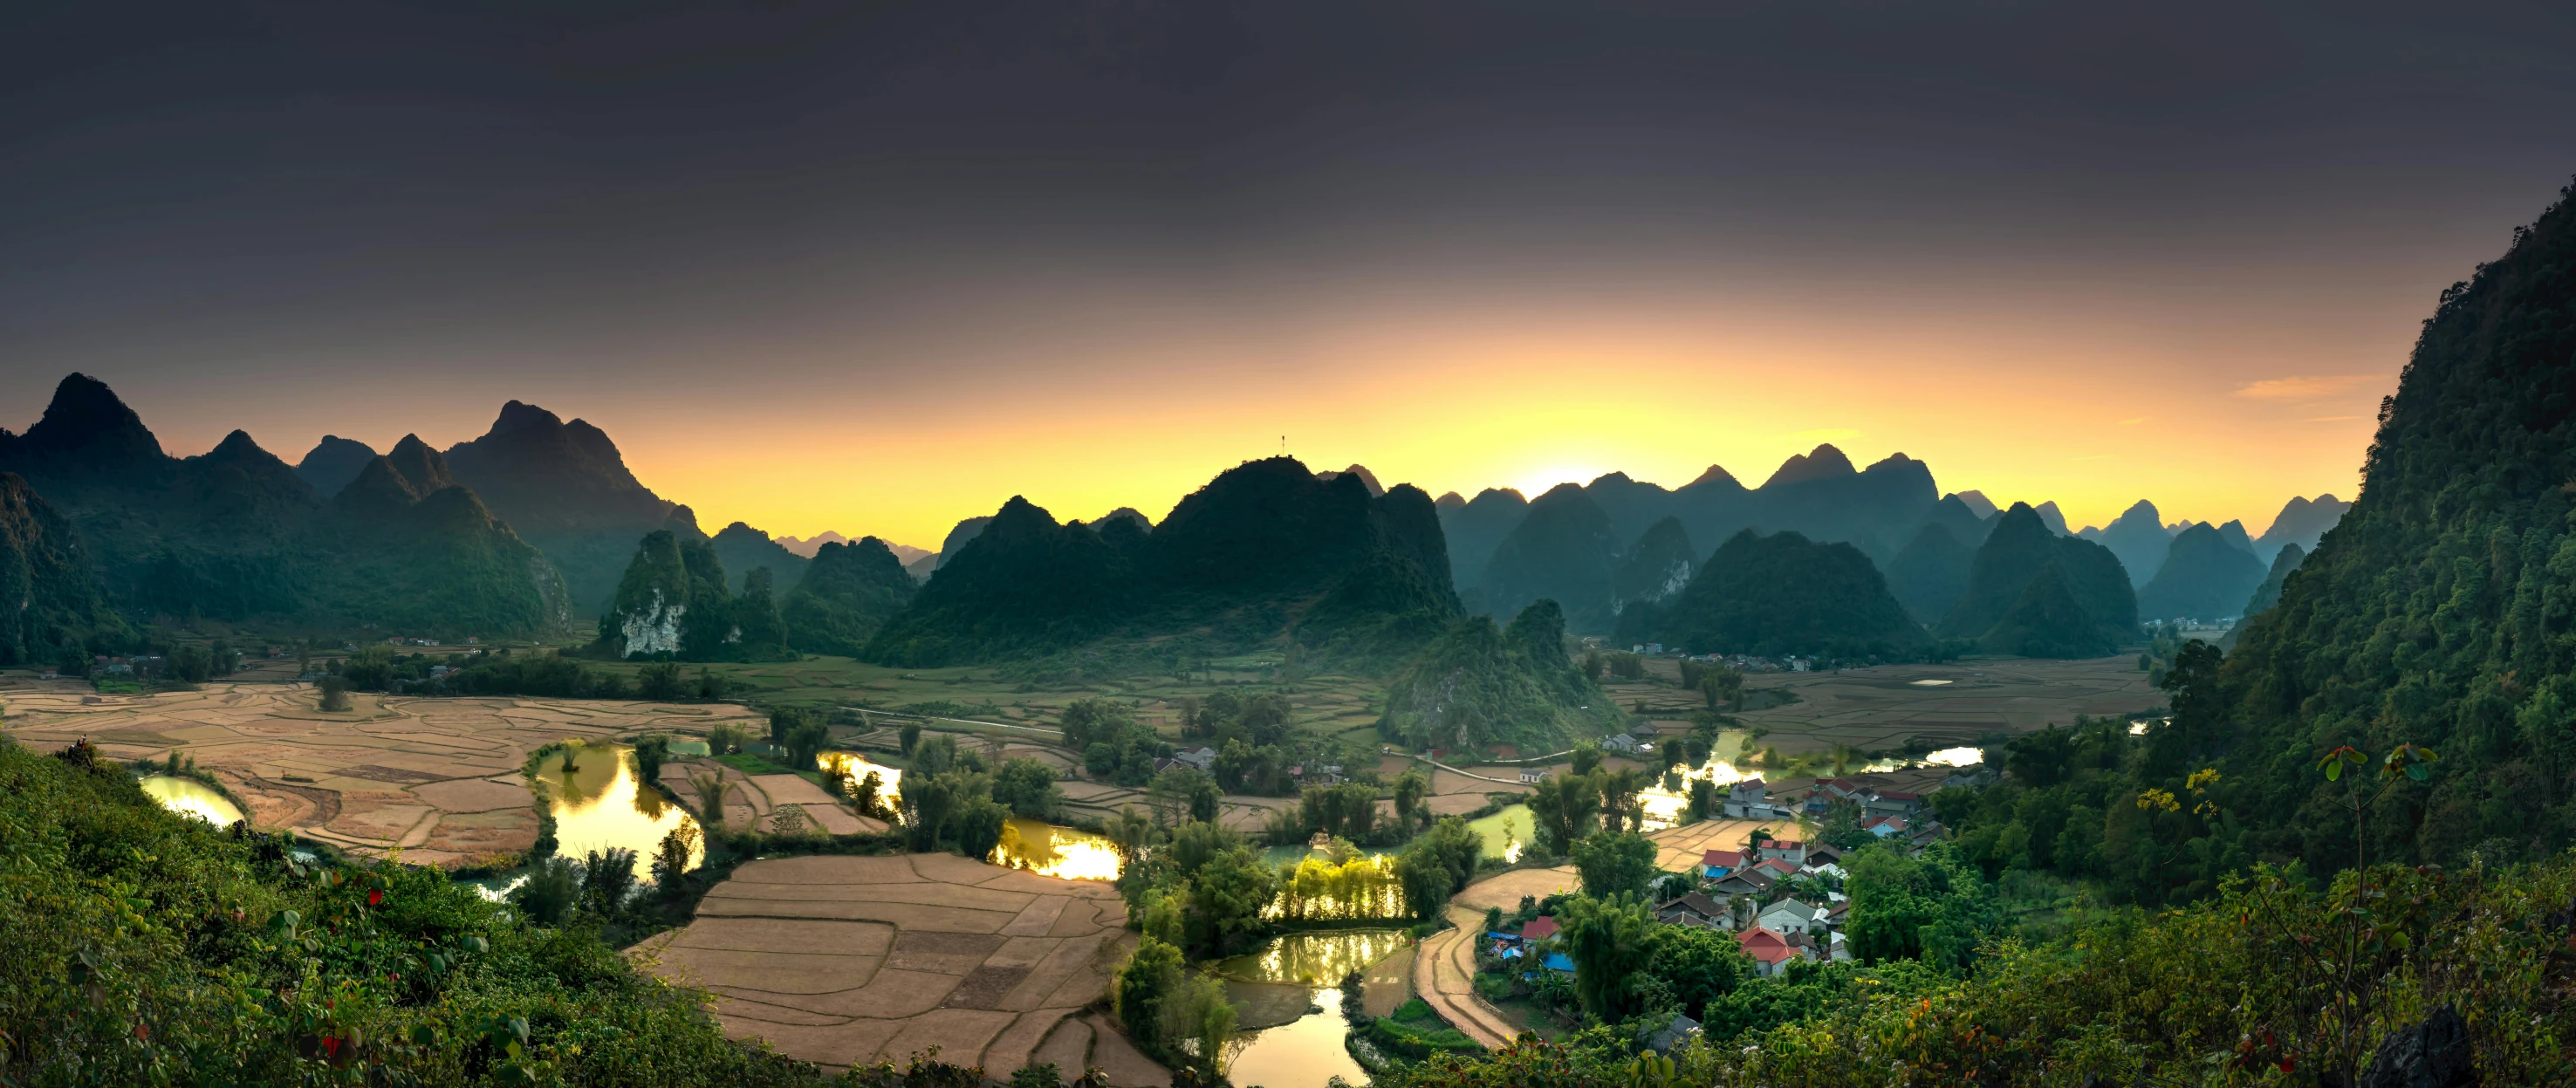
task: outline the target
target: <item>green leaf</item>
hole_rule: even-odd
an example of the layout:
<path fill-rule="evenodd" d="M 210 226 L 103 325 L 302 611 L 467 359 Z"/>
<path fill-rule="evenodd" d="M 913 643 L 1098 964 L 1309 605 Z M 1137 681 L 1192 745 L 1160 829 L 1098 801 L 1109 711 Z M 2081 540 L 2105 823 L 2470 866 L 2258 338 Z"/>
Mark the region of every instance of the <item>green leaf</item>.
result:
<path fill-rule="evenodd" d="M 424 1047 L 434 1045 L 436 1041 L 435 1031 L 430 1025 L 422 1024 L 414 1027 L 412 1034 L 412 1038 L 415 1044 Z"/>
<path fill-rule="evenodd" d="M 2329 761 L 2325 768 L 2325 775 L 2331 782 L 2339 779 L 2344 764 L 2339 760 Z"/>
<path fill-rule="evenodd" d="M 2429 779 L 2429 768 L 2421 764 L 2417 764 L 2408 766 L 2407 771 L 2408 776 L 2418 781 L 2424 781 Z"/>

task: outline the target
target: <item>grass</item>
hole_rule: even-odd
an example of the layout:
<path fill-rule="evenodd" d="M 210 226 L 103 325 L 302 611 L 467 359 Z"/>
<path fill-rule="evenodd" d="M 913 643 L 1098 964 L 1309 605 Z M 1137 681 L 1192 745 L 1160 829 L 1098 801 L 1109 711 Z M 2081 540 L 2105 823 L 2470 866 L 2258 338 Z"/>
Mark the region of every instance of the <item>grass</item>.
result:
<path fill-rule="evenodd" d="M 794 772 L 790 768 L 773 762 L 759 755 L 748 753 L 735 753 L 713 758 L 719 762 L 749 775 L 789 774 Z"/>

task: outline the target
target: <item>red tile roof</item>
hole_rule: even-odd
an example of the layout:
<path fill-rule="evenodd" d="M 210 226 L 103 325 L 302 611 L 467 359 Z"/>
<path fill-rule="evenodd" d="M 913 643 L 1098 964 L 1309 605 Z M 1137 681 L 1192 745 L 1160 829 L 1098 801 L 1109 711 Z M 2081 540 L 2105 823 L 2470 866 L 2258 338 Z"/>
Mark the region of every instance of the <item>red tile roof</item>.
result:
<path fill-rule="evenodd" d="M 1550 916 L 1541 916 L 1524 925 L 1522 936 L 1525 941 L 1533 941 L 1549 938 L 1556 934 L 1560 928 L 1557 922 Z"/>
<path fill-rule="evenodd" d="M 1739 945 L 1748 956 L 1766 964 L 1776 965 L 1787 960 L 1799 958 L 1799 954 L 1783 935 L 1763 927 L 1755 926 L 1746 929 L 1736 935 Z"/>
<path fill-rule="evenodd" d="M 1711 849 L 1704 853 L 1702 861 L 1703 866 L 1713 866 L 1731 869 L 1739 867 L 1743 864 L 1744 856 L 1743 852 Z"/>

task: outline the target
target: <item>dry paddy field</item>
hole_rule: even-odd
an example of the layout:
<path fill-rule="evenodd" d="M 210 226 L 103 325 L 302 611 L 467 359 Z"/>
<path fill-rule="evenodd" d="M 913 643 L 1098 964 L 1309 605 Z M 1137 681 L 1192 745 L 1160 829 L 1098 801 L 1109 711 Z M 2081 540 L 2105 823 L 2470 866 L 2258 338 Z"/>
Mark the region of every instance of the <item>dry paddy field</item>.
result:
<path fill-rule="evenodd" d="M 58 748 L 85 737 L 116 760 L 159 759 L 182 750 L 244 803 L 255 827 L 286 830 L 362 854 L 382 856 L 399 849 L 408 863 L 453 865 L 531 846 L 538 830 L 532 795 L 518 773 L 530 751 L 567 737 L 601 741 L 651 731 L 702 732 L 717 721 L 765 729 L 758 716 L 740 706 L 502 698 L 428 699 L 357 695 L 351 712 L 323 713 L 311 689 L 275 683 L 208 684 L 201 691 L 121 696 L 91 694 L 85 683 L 19 683 L 6 690 L 6 734 L 31 747 Z"/>
<path fill-rule="evenodd" d="M 717 994 L 715 1012 L 730 1035 L 765 1039 L 787 1055 L 835 1068 L 936 1050 L 947 1061 L 980 1066 L 998 1078 L 1032 1063 L 1051 1062 L 1066 1072 L 1099 1065 L 1118 1086 L 1165 1085 L 1171 1074 L 1140 1055 L 1115 1032 L 1082 1017 L 1080 1010 L 1106 995 L 1110 974 L 1131 945 L 1122 902 L 1105 882 L 1054 879 L 943 854 L 879 857 L 813 856 L 768 859 L 745 864 L 706 897 L 693 924 L 642 944 L 633 952 L 651 971 Z"/>
<path fill-rule="evenodd" d="M 1768 730 L 1763 742 L 1793 753 L 1823 749 L 1840 742 L 1864 750 L 1896 751 L 1912 743 L 1935 748 L 1972 744 L 1988 734 L 2018 734 L 2070 723 L 2077 715 L 2122 716 L 2162 707 L 2167 700 L 2137 668 L 2135 656 L 2075 660 L 2015 659 L 1969 660 L 1946 664 L 1904 664 L 1832 672 L 1751 674 L 1747 681 L 1750 708 L 1735 717 Z M 1671 729 L 1684 728 L 1689 713 L 1703 706 L 1693 694 L 1677 689 L 1678 662 L 1650 660 L 1648 683 L 1610 686 L 1622 706 L 1643 705 Z"/>

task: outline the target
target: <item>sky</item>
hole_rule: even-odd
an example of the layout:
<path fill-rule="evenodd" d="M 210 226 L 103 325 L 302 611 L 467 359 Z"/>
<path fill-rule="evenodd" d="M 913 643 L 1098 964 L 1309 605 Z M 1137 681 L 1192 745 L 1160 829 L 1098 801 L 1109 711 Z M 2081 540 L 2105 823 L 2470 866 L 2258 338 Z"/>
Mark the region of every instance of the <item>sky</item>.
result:
<path fill-rule="evenodd" d="M 2441 290 L 2496 254 L 2576 174 L 2576 10 L 2563 5 L 1894 3 L 1147 2 L 1063 3 L 252 3 L 8 5 L 0 31 L 0 426 L 23 430 L 66 371 L 110 382 L 178 455 L 204 451 L 237 426 L 291 462 L 327 432 L 385 447 L 411 432 L 441 447 L 479 435 L 512 397 L 602 426 L 643 481 L 714 527 L 739 518 L 774 534 L 871 533 L 922 546 L 1018 493 L 1068 519 L 1131 505 L 1155 517 L 1225 467 L 1278 452 L 1440 491 L 1545 487 L 1614 470 L 1677 487 L 1715 463 L 1756 485 L 1789 455 L 1831 441 L 1863 465 L 1898 451 L 1929 463 L 1942 489 L 2057 503 L 2079 527 L 2149 498 L 2167 517 L 2266 524 L 2290 495 L 2353 494 L 2376 412 Z"/>

